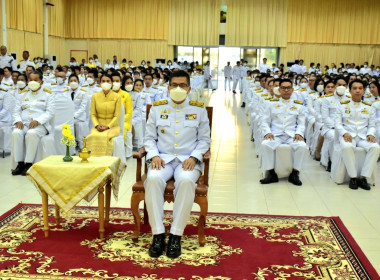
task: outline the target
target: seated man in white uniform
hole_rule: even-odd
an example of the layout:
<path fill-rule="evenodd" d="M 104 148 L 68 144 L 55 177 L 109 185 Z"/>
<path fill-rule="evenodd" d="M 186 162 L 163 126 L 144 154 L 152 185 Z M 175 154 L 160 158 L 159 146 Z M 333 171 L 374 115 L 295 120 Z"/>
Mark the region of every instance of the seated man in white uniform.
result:
<path fill-rule="evenodd" d="M 202 172 L 202 157 L 209 149 L 211 140 L 208 116 L 203 104 L 195 101 L 190 101 L 187 97 L 191 89 L 189 75 L 185 72 L 180 70 L 173 73 L 170 79 L 169 86 L 170 100 L 162 100 L 154 102 L 147 122 L 145 139 L 144 143 L 147 154 L 146 158 L 149 164 L 148 174 L 145 183 L 145 200 L 149 217 L 149 221 L 153 235 L 153 241 L 149 251 L 150 257 L 158 257 L 163 254 L 165 246 L 165 229 L 163 224 L 164 212 L 164 192 L 167 181 L 174 177 L 175 181 L 173 216 L 173 221 L 170 231 L 169 241 L 166 255 L 171 258 L 178 258 L 181 253 L 181 237 L 189 219 L 195 195 L 196 183 Z"/>
<path fill-rule="evenodd" d="M 352 189 L 358 189 L 359 187 L 366 190 L 370 190 L 371 188 L 366 179 L 371 176 L 373 171 L 377 166 L 377 162 L 380 151 L 380 147 L 376 142 L 375 136 L 376 132 L 375 126 L 376 120 L 375 113 L 376 115 L 375 109 L 371 107 L 371 104 L 361 100 L 365 89 L 365 83 L 361 80 L 354 80 L 349 85 L 350 93 L 353 99 L 341 101 L 342 106 L 338 107 L 336 118 L 336 128 L 339 134 L 343 160 L 350 178 L 349 187 Z M 361 147 L 365 149 L 367 153 L 359 178 L 357 173 L 354 150 L 352 149 L 355 147 Z"/>
<path fill-rule="evenodd" d="M 262 162 L 264 170 L 268 171 L 267 177 L 259 181 L 263 184 L 269 184 L 274 182 L 278 182 L 278 177 L 274 170 L 275 164 L 275 152 L 277 147 L 282 144 L 289 144 L 293 151 L 293 171 L 289 176 L 288 181 L 296 185 L 303 185 L 299 178 L 299 172 L 301 169 L 304 157 L 307 153 L 307 147 L 304 139 L 305 125 L 305 115 L 303 103 L 297 100 L 293 100 L 290 98 L 293 92 L 293 86 L 291 80 L 285 79 L 280 81 L 280 86 L 279 90 L 281 94 L 281 98 L 276 98 L 272 99 L 262 120 L 262 128 L 264 137 L 264 141 L 262 143 Z"/>
<path fill-rule="evenodd" d="M 16 96 L 16 103 L 13 115 L 13 122 L 15 127 L 12 133 L 12 142 L 15 160 L 18 164 L 15 170 L 12 171 L 12 175 L 25 175 L 29 168 L 31 167 L 35 160 L 38 145 L 40 140 L 44 135 L 48 134 L 51 129 L 49 122 L 54 117 L 54 96 L 51 91 L 45 88 L 42 88 L 43 80 L 42 72 L 36 71 L 29 75 L 29 81 L 28 86 L 29 90 Z"/>

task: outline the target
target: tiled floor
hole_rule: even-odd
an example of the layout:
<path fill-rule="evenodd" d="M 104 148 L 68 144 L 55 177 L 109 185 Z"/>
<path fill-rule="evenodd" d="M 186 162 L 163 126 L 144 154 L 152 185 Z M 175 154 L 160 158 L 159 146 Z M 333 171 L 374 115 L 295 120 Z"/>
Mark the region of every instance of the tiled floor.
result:
<path fill-rule="evenodd" d="M 209 212 L 223 212 L 240 213 L 325 216 L 340 216 L 347 227 L 377 270 L 380 272 L 380 185 L 368 192 L 363 190 L 352 191 L 345 185 L 338 186 L 330 180 L 329 174 L 320 167 L 318 162 L 314 161 L 310 158 L 306 162 L 301 177 L 303 183 L 302 187 L 293 186 L 283 179 L 279 183 L 265 186 L 259 184 L 260 174 L 253 144 L 250 140 L 249 130 L 246 121 L 244 110 L 240 108 L 240 94 L 235 95 L 220 90 L 208 94 L 209 104 L 214 107 L 212 138 L 210 172 Z M 32 184 L 24 177 L 10 175 L 10 161 L 9 156 L 4 159 L 0 158 L 0 215 L 20 202 L 31 203 L 41 203 L 40 195 Z M 112 201 L 111 206 L 124 207 L 130 207 L 131 187 L 135 179 L 136 162 L 130 158 L 122 183 L 118 201 Z M 193 210 L 199 210 L 196 204 Z M 172 205 L 165 206 L 170 209 Z M 380 180 L 376 178 L 379 185 Z"/>

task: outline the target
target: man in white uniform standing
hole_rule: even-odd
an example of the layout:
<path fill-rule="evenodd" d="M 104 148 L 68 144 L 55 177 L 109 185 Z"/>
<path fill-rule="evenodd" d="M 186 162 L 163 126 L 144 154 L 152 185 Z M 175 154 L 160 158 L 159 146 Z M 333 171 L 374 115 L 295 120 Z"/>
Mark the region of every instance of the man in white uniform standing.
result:
<path fill-rule="evenodd" d="M 203 155 L 210 149 L 210 129 L 208 117 L 203 103 L 195 101 L 189 101 L 187 97 L 191 89 L 189 75 L 185 72 L 180 70 L 173 73 L 170 79 L 168 89 L 170 96 L 170 100 L 162 100 L 154 102 L 148 118 L 144 144 L 147 152 L 148 172 L 145 184 L 145 200 L 149 217 L 149 221 L 153 235 L 153 241 L 149 251 L 150 257 L 158 257 L 162 255 L 165 247 L 165 229 L 163 224 L 164 212 L 164 193 L 166 182 L 174 176 L 175 182 L 173 214 L 173 222 L 171 226 L 166 255 L 171 258 L 178 258 L 181 254 L 181 237 L 189 219 L 195 195 L 196 183 L 201 174 Z"/>
<path fill-rule="evenodd" d="M 225 92 L 227 89 L 227 83 L 228 85 L 229 91 L 231 91 L 231 87 L 232 73 L 232 67 L 230 66 L 230 62 L 227 62 L 227 64 L 224 68 L 225 83 L 224 84 Z"/>
<path fill-rule="evenodd" d="M 239 82 L 241 85 L 241 70 L 240 61 L 237 61 L 237 64 L 232 68 L 233 84 L 233 93 L 236 93 L 236 88 Z"/>
<path fill-rule="evenodd" d="M 267 70 L 270 69 L 270 65 L 268 64 L 267 63 L 267 58 L 265 58 L 264 57 L 263 62 L 264 63 L 260 64 L 259 69 L 260 73 L 264 73 L 267 74 Z"/>

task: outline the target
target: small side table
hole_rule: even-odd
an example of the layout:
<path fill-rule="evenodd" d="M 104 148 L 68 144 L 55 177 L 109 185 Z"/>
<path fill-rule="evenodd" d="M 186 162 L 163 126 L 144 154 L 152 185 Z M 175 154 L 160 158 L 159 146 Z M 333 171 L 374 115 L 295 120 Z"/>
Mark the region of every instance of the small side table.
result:
<path fill-rule="evenodd" d="M 80 163 L 81 159 L 75 155 L 72 162 L 63 162 L 62 156 L 51 156 L 34 164 L 29 170 L 27 174 L 28 176 L 41 192 L 45 237 L 49 236 L 48 211 L 48 197 L 51 197 L 55 203 L 55 212 L 56 224 L 59 225 L 60 221 L 60 208 L 66 213 L 74 207 L 82 200 L 90 201 L 98 194 L 99 226 L 99 234 L 100 238 L 104 238 L 104 227 L 109 225 L 109 217 L 111 193 L 112 190 L 116 199 L 117 197 L 121 178 L 126 166 L 118 157 L 93 157 L 89 159 L 89 163 Z"/>

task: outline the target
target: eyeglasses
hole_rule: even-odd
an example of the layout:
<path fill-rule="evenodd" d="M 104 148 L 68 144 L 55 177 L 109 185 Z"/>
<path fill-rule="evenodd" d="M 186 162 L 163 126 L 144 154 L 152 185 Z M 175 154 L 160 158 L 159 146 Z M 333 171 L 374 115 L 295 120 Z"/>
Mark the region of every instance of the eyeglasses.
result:
<path fill-rule="evenodd" d="M 292 87 L 284 87 L 282 86 L 279 88 L 285 91 L 289 91 L 292 90 Z"/>
<path fill-rule="evenodd" d="M 169 86 L 174 87 L 179 87 L 185 89 L 189 87 L 187 84 L 183 83 L 179 84 L 174 83 Z"/>

